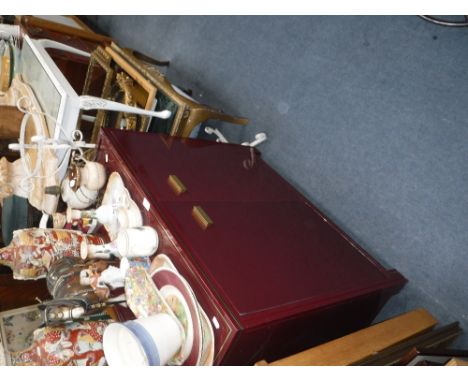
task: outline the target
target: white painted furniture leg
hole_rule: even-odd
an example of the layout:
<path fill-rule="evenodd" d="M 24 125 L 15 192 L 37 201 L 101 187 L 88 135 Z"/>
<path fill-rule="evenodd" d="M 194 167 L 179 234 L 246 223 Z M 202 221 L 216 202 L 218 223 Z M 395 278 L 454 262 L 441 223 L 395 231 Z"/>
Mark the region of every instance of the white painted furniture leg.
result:
<path fill-rule="evenodd" d="M 242 143 L 242 145 L 247 146 L 254 147 L 266 141 L 267 139 L 267 135 L 264 133 L 259 133 L 255 135 L 255 140 L 251 142 L 246 142 Z"/>
<path fill-rule="evenodd" d="M 83 115 L 85 114 L 81 115 L 81 118 L 82 120 L 94 123 L 96 119 L 96 117 L 91 116 L 87 115 Z"/>
<path fill-rule="evenodd" d="M 228 143 L 229 143 L 228 141 L 222 133 L 216 128 L 212 128 L 207 126 L 206 128 L 205 126 L 205 132 L 208 134 L 214 134 L 218 137 L 217 142 Z"/>
<path fill-rule="evenodd" d="M 79 97 L 80 109 L 87 110 L 100 109 L 104 110 L 113 111 L 136 114 L 150 116 L 159 118 L 163 119 L 167 119 L 171 116 L 171 112 L 169 110 L 157 111 L 152 111 L 143 109 L 136 107 L 130 106 L 120 103 L 96 97 L 84 95 Z"/>
<path fill-rule="evenodd" d="M 247 146 L 254 147 L 266 141 L 268 136 L 264 133 L 259 133 L 255 135 L 255 140 L 251 142 L 243 142 L 242 144 L 243 146 Z M 214 134 L 218 137 L 216 141 L 219 142 L 225 143 L 229 143 L 227 139 L 225 137 L 217 128 L 205 127 L 205 132 L 208 134 Z"/>

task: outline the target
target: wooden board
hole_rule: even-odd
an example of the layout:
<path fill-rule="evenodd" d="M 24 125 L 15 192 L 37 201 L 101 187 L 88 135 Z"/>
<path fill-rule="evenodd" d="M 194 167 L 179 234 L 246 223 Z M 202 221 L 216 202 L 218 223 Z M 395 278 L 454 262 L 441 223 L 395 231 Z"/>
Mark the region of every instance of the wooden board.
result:
<path fill-rule="evenodd" d="M 468 366 L 468 361 L 456 358 L 452 358 L 445 366 Z"/>
<path fill-rule="evenodd" d="M 268 364 L 274 366 L 287 366 L 291 365 L 304 366 L 339 366 L 352 365 L 379 351 L 399 343 L 405 340 L 430 329 L 436 325 L 437 321 L 430 313 L 423 309 L 417 309 L 343 337 Z M 256 365 L 265 364 L 264 362 Z"/>
<path fill-rule="evenodd" d="M 455 322 L 444 326 L 440 326 L 428 332 L 417 335 L 402 342 L 394 346 L 387 348 L 382 351 L 375 354 L 356 364 L 360 366 L 388 366 L 398 364 L 401 360 L 413 347 L 432 348 L 442 347 L 443 348 L 449 344 L 461 334 L 462 332 L 458 322 Z"/>

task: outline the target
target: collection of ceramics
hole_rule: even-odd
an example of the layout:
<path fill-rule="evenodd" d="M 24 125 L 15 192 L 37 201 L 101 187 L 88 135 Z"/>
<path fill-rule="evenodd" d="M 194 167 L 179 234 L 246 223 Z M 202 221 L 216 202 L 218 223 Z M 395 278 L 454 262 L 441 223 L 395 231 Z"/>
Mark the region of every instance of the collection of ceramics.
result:
<path fill-rule="evenodd" d="M 0 250 L 0 264 L 11 267 L 15 279 L 30 279 L 47 278 L 47 285 L 53 300 L 40 303 L 39 308 L 43 310 L 45 327 L 35 330 L 33 346 L 25 350 L 11 354 L 12 365 L 212 365 L 214 358 L 214 333 L 209 319 L 199 304 L 190 286 L 177 270 L 167 255 L 158 254 L 151 263 L 150 258 L 158 250 L 159 238 L 155 228 L 144 226 L 140 209 L 132 199 L 119 174 L 115 172 L 110 175 L 99 208 L 89 209 L 97 200 L 106 183 L 106 169 L 97 162 L 86 162 L 82 165 L 73 162 L 61 187 L 61 197 L 68 205 L 66 213 L 55 213 L 52 220 L 53 228 L 32 228 L 15 231 L 10 245 Z M 92 318 L 94 313 L 102 312 L 107 307 L 116 304 L 123 305 L 131 310 L 136 319 L 124 322 Z"/>

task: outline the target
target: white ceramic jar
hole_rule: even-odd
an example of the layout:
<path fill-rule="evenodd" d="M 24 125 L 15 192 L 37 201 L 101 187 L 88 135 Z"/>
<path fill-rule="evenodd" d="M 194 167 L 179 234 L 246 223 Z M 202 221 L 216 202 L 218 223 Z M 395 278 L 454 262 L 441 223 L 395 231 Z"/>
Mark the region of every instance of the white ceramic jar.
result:
<path fill-rule="evenodd" d="M 81 259 L 100 258 L 108 259 L 113 255 L 121 258 L 125 258 L 145 257 L 153 255 L 157 250 L 159 243 L 159 237 L 156 230 L 149 226 L 140 226 L 142 227 L 129 228 L 119 231 L 116 239 L 110 243 L 99 245 L 89 244 L 83 240 L 80 250 Z"/>
<path fill-rule="evenodd" d="M 80 179 L 81 184 L 90 190 L 97 191 L 101 189 L 105 185 L 106 181 L 106 172 L 105 167 L 101 164 L 97 162 L 86 162 L 85 166 L 80 169 L 81 181 Z"/>

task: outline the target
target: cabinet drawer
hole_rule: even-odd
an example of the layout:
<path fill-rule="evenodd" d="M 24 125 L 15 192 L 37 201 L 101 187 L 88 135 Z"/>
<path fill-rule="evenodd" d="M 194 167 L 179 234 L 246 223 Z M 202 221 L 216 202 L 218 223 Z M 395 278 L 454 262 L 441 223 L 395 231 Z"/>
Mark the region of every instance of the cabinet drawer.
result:
<path fill-rule="evenodd" d="M 262 160 L 261 155 L 255 149 L 243 146 L 227 144 L 221 145 L 214 142 L 208 142 L 170 137 L 158 134 L 146 134 L 142 140 L 141 133 L 116 131 L 111 131 L 111 136 L 119 139 L 119 151 L 126 154 L 125 161 L 129 169 L 139 177 L 148 191 L 153 194 L 154 199 L 160 201 L 191 201 L 195 200 L 204 201 L 274 201 L 303 200 L 302 196 Z M 184 185 L 185 191 L 181 193 L 174 190 L 170 183 L 169 179 L 174 176 Z M 121 139 L 123 133 L 126 139 Z"/>

